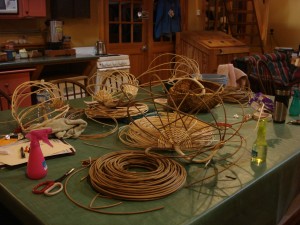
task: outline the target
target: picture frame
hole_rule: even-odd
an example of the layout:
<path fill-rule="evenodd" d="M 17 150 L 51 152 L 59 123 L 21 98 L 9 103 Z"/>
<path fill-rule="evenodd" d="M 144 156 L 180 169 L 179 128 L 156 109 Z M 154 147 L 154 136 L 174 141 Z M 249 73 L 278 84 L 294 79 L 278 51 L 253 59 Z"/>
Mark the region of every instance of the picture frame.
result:
<path fill-rule="evenodd" d="M 9 14 L 9 15 L 12 14 L 18 14 L 19 10 L 19 0 L 0 0 L 0 15 Z"/>

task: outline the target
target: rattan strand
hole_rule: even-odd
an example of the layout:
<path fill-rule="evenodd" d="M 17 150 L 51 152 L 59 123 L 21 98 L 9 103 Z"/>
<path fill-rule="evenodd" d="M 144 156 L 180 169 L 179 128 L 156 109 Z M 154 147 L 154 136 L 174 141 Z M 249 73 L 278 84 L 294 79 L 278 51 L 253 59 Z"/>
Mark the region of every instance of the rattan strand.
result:
<path fill-rule="evenodd" d="M 162 76 L 167 78 L 165 81 L 169 81 L 169 82 L 175 79 L 182 78 L 187 78 L 191 76 L 192 75 L 196 75 L 200 77 L 201 79 L 200 68 L 199 70 L 199 65 L 195 60 L 185 56 L 177 54 L 169 53 L 163 53 L 165 54 L 161 54 L 155 58 L 153 60 L 149 65 L 147 70 L 141 74 L 137 77 L 138 80 L 143 78 L 144 77 L 148 80 L 149 77 L 160 77 L 160 75 L 164 75 Z M 150 84 L 151 83 L 147 82 L 142 85 L 146 86 Z"/>
<path fill-rule="evenodd" d="M 128 117 L 128 115 L 132 116 L 136 116 L 138 115 L 147 113 L 148 109 L 147 105 L 143 103 L 137 103 L 131 106 L 122 107 L 108 108 L 102 105 L 97 102 L 96 104 L 88 104 L 86 109 L 85 110 L 85 114 L 90 117 L 95 118 L 109 118 L 113 117 L 117 119 L 124 118 Z"/>
<path fill-rule="evenodd" d="M 102 194 L 110 197 L 116 199 L 138 201 L 143 201 L 159 199 L 171 194 L 181 188 L 186 183 L 186 171 L 182 165 L 171 159 L 163 158 L 158 155 L 154 156 L 146 156 L 143 151 L 133 150 L 125 150 L 107 154 L 97 159 L 90 168 L 89 174 L 91 183 L 95 190 Z M 143 171 L 136 171 L 136 169 L 140 169 Z"/>
<path fill-rule="evenodd" d="M 108 71 L 101 71 L 101 77 L 98 71 L 88 79 L 87 83 L 87 90 L 94 100 L 108 108 L 112 108 L 120 106 L 127 106 L 130 101 L 135 99 L 138 91 L 138 81 L 135 76 L 126 71 L 122 70 L 110 70 Z"/>
<path fill-rule="evenodd" d="M 16 87 L 12 97 L 12 115 L 19 125 L 22 131 L 26 133 L 34 129 L 38 129 L 42 127 L 46 127 L 48 123 L 56 119 L 64 117 L 67 113 L 69 109 L 69 105 L 63 101 L 63 94 L 59 88 L 55 85 L 49 82 L 46 82 L 42 80 L 35 81 L 28 81 L 23 83 Z M 42 91 L 46 91 L 49 95 L 46 101 L 26 107 L 23 107 L 26 101 L 36 94 Z"/>
<path fill-rule="evenodd" d="M 121 204 L 119 203 L 113 204 L 101 207 L 94 207 L 93 205 L 96 198 L 98 198 L 99 194 L 98 194 L 93 198 L 88 206 L 85 205 L 80 203 L 73 198 L 70 193 L 68 187 L 69 182 L 72 177 L 76 174 L 86 169 L 88 167 L 84 167 L 74 172 L 67 177 L 64 186 L 64 191 L 68 199 L 72 202 L 77 206 L 87 210 L 90 211 L 104 214 L 113 215 L 128 215 L 145 213 L 154 211 L 159 210 L 164 208 L 165 207 L 161 206 L 149 209 L 137 211 L 130 212 L 114 211 L 110 211 L 100 210 L 102 209 L 109 208 Z"/>
<path fill-rule="evenodd" d="M 106 132 L 102 132 L 97 134 L 82 134 L 78 137 L 82 140 L 89 140 L 93 139 L 102 138 L 109 136 L 111 134 L 112 134 L 118 130 L 118 122 L 115 118 L 108 115 L 107 114 L 107 118 L 111 118 L 113 120 L 114 124 L 115 125 L 113 125 L 106 123 L 101 122 L 93 118 L 86 114 L 87 118 L 103 126 L 104 125 L 111 128 L 110 130 Z"/>
<path fill-rule="evenodd" d="M 173 149 L 180 155 L 182 159 L 186 159 L 189 163 L 191 158 L 193 162 L 201 163 L 204 161 L 193 157 L 187 157 L 183 151 L 197 149 L 202 149 L 208 146 L 215 142 L 214 137 L 217 130 L 205 122 L 199 120 L 193 116 L 188 116 L 178 113 L 168 113 L 166 114 L 162 113 L 157 116 L 144 117 L 140 119 L 135 120 L 130 124 L 119 129 L 119 138 L 123 143 L 132 147 L 138 147 L 148 149 L 156 148 L 163 149 Z M 214 150 L 210 152 L 213 157 L 214 153 Z M 201 150 L 196 152 L 201 155 Z"/>

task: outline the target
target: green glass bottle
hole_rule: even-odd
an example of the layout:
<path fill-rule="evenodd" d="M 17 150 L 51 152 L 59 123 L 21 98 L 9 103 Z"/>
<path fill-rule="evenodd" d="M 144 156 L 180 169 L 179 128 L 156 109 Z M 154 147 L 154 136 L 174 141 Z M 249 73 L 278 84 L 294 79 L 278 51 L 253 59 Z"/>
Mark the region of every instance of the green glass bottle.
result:
<path fill-rule="evenodd" d="M 254 143 L 252 147 L 251 158 L 251 162 L 257 165 L 258 166 L 266 161 L 267 153 L 267 149 L 268 147 L 266 139 L 266 120 L 263 119 L 259 121 L 259 122 L 256 141 Z"/>

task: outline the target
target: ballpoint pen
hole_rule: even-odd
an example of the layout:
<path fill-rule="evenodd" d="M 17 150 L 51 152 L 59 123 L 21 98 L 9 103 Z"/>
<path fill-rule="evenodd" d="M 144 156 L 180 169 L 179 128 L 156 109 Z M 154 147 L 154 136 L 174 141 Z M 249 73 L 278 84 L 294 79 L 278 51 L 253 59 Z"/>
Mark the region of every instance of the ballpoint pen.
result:
<path fill-rule="evenodd" d="M 298 125 L 300 125 L 300 120 L 292 120 L 288 122 L 287 123 L 287 124 Z"/>
<path fill-rule="evenodd" d="M 25 151 L 24 153 L 24 148 L 22 146 L 20 149 L 21 154 L 21 158 L 26 158 Z"/>

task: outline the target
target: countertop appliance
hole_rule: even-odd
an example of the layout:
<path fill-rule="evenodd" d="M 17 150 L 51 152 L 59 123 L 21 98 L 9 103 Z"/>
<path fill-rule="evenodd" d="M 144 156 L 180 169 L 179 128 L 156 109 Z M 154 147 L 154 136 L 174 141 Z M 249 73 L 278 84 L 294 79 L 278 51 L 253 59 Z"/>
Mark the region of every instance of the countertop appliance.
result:
<path fill-rule="evenodd" d="M 47 35 L 47 49 L 51 49 L 54 50 L 59 49 L 62 47 L 63 43 L 63 21 L 55 20 L 48 20 L 44 23 L 46 24 L 48 28 Z"/>
<path fill-rule="evenodd" d="M 102 41 L 97 41 L 95 45 L 95 54 L 98 55 L 107 55 L 106 46 L 104 42 Z"/>
<path fill-rule="evenodd" d="M 104 55 L 99 55 L 99 57 L 97 63 L 97 78 L 96 83 L 101 83 L 102 82 L 102 78 L 101 74 L 105 71 L 123 70 L 124 71 L 129 72 L 130 70 L 130 62 L 129 55 L 119 54 L 108 54 Z M 95 56 L 97 53 L 94 46 L 90 47 L 77 47 L 73 48 L 76 50 L 76 55 L 91 55 Z"/>
<path fill-rule="evenodd" d="M 97 70 L 99 71 L 116 70 L 120 70 L 120 69 L 129 71 L 130 67 L 130 62 L 129 55 L 119 54 L 108 54 L 104 55 L 99 55 L 98 61 L 97 64 Z M 88 46 L 90 47 L 77 47 L 73 48 L 76 50 L 76 55 L 96 55 L 95 48 L 95 47 L 91 46 L 93 47 Z"/>

